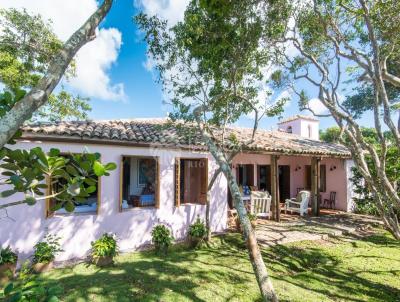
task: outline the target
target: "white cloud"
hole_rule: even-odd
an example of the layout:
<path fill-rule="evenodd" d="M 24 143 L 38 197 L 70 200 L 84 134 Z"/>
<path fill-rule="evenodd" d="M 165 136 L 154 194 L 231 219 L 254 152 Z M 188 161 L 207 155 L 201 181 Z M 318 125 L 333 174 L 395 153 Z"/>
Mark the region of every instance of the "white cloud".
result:
<path fill-rule="evenodd" d="M 318 98 L 312 98 L 309 102 L 309 106 L 312 111 L 316 114 L 325 114 L 329 111 L 328 110 Z"/>
<path fill-rule="evenodd" d="M 153 0 L 135 0 L 134 4 L 138 7 L 143 9 L 145 13 L 152 16 L 155 15 L 163 19 L 168 20 L 170 26 L 172 26 L 183 19 L 185 10 L 190 0 L 157 0 L 159 1 Z"/>
<path fill-rule="evenodd" d="M 95 40 L 85 45 L 78 53 L 76 58 L 77 66 L 77 78 L 73 79 L 70 83 L 64 83 L 68 87 L 82 94 L 83 96 L 94 97 L 107 100 L 121 100 L 125 99 L 124 87 L 122 83 L 112 84 L 108 72 L 112 64 L 116 62 L 121 43 L 121 34 L 116 28 L 100 29 Z M 35 1 L 31 0 L 0 0 L 0 7 L 7 8 L 26 8 L 29 13 L 40 14 L 46 19 L 50 19 L 55 33 L 61 40 L 65 41 L 76 31 L 97 8 L 97 4 L 96 0 L 40 0 Z"/>
<path fill-rule="evenodd" d="M 115 61 L 116 62 L 121 44 L 121 34 L 116 28 L 111 28 L 109 29 L 101 29 L 96 32 L 97 39 L 82 47 L 76 57 L 76 62 L 77 66 L 76 71 L 77 76 L 71 79 L 68 84 L 75 89 L 90 96 L 108 100 L 125 100 L 124 87 L 122 83 L 112 85 L 110 78 L 107 74 L 107 72 Z"/>

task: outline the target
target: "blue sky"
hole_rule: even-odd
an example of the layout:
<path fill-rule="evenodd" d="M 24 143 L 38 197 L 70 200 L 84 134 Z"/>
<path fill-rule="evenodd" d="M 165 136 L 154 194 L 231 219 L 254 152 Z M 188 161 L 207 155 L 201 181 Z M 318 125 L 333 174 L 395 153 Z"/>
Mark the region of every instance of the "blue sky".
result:
<path fill-rule="evenodd" d="M 158 14 L 172 22 L 176 22 L 182 17 L 185 5 L 188 0 L 116 0 L 105 21 L 101 25 L 96 39 L 79 52 L 77 57 L 78 75 L 71 83 L 63 83 L 68 89 L 81 95 L 90 97 L 93 110 L 89 114 L 90 119 L 126 119 L 133 118 L 162 117 L 166 116 L 168 109 L 162 102 L 163 97 L 161 86 L 156 82 L 152 72 L 145 68 L 146 56 L 146 45 L 142 41 L 137 28 L 132 18 L 141 10 L 151 14 Z M 34 13 L 39 13 L 45 17 L 53 20 L 54 30 L 59 37 L 65 40 L 96 8 L 96 0 L 71 0 L 67 1 L 55 0 L 0 0 L 0 6 L 11 7 L 25 7 Z M 283 116 L 287 117 L 299 113 L 296 101 L 292 101 L 286 108 Z M 275 126 L 278 118 L 266 118 L 260 126 L 268 129 Z M 320 127 L 324 128 L 334 125 L 334 121 L 330 118 L 322 118 Z M 242 126 L 251 126 L 252 122 L 249 118 L 243 118 L 237 123 Z M 303 89 L 310 92 L 309 97 L 314 97 L 312 87 L 305 83 Z M 365 125 L 370 124 L 367 116 L 360 122 Z M 64 6 L 61 10 L 60 3 Z"/>

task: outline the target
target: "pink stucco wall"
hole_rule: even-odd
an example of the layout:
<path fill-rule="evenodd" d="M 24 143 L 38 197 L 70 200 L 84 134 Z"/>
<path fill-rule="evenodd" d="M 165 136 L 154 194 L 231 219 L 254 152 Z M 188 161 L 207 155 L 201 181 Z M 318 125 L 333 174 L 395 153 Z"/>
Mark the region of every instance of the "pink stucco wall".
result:
<path fill-rule="evenodd" d="M 352 176 L 349 173 L 349 169 L 346 169 L 348 160 L 333 158 L 323 158 L 321 161 L 321 165 L 326 165 L 326 192 L 321 192 L 322 199 L 328 198 L 331 191 L 337 192 L 336 199 L 336 204 L 335 208 L 340 210 L 347 211 L 351 210 L 351 183 L 348 179 Z M 301 156 L 279 156 L 278 165 L 290 165 L 290 187 L 291 197 L 295 197 L 297 192 L 297 188 L 301 188 L 305 187 L 305 165 L 311 165 L 311 157 Z M 254 154 L 239 154 L 234 158 L 233 165 L 242 164 L 254 164 L 254 182 L 257 186 L 257 165 L 270 165 L 270 155 Z M 330 171 L 331 167 L 336 167 L 336 169 Z M 296 171 L 295 172 L 296 167 L 301 167 Z"/>
<path fill-rule="evenodd" d="M 200 215 L 203 220 L 205 216 L 205 205 L 182 205 L 178 208 L 174 206 L 174 161 L 175 157 L 209 158 L 209 180 L 216 167 L 215 163 L 209 154 L 205 154 L 155 148 L 140 148 L 116 146 L 29 142 L 19 142 L 15 147 L 28 149 L 40 145 L 44 150 L 48 150 L 52 147 L 58 148 L 64 152 L 82 152 L 86 146 L 91 152 L 100 152 L 103 162 L 114 162 L 118 164 L 117 170 L 111 172 L 110 176 L 101 178 L 101 203 L 98 215 L 84 214 L 61 215 L 50 218 L 45 218 L 45 206 L 44 202 L 31 206 L 22 205 L 9 208 L 8 213 L 9 218 L 4 218 L 5 213 L 0 211 L 0 245 L 5 246 L 9 245 L 13 248 L 17 249 L 21 260 L 26 258 L 32 254 L 34 245 L 42 239 L 47 229 L 61 237 L 61 241 L 64 252 L 59 255 L 56 260 L 63 260 L 85 257 L 89 251 L 91 242 L 105 232 L 113 232 L 118 236 L 121 251 L 129 251 L 151 242 L 151 231 L 154 225 L 161 223 L 169 226 L 175 238 L 180 239 L 185 237 L 189 225 Z M 135 208 L 119 213 L 120 163 L 122 155 L 160 156 L 160 209 Z M 222 231 L 226 229 L 227 219 L 227 183 L 225 177 L 220 176 L 215 183 L 211 193 L 211 225 L 213 231 Z M 0 203 L 18 200 L 18 196 L 14 195 L 0 202 Z"/>

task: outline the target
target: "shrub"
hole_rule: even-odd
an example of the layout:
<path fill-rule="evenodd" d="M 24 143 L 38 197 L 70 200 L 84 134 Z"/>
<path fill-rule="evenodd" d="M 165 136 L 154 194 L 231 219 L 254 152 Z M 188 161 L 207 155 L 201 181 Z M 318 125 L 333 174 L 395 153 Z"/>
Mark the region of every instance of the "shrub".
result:
<path fill-rule="evenodd" d="M 200 219 L 201 218 L 197 218 L 195 223 L 189 226 L 189 234 L 191 237 L 203 239 L 206 235 L 207 233 L 207 229 L 205 225 Z"/>
<path fill-rule="evenodd" d="M 161 252 L 166 253 L 170 245 L 172 244 L 173 238 L 171 234 L 169 229 L 166 226 L 162 225 L 158 225 L 153 228 L 151 235 L 152 233 L 152 240 L 155 246 L 157 252 Z"/>
<path fill-rule="evenodd" d="M 111 257 L 115 257 L 118 253 L 118 247 L 117 242 L 114 235 L 112 234 L 105 233 L 98 239 L 93 242 L 91 242 L 92 250 L 92 256 L 95 257 L 104 257 L 108 256 Z"/>
<path fill-rule="evenodd" d="M 43 241 L 39 242 L 34 246 L 35 250 L 33 259 L 33 263 L 49 263 L 53 261 L 58 253 L 62 251 L 60 247 L 60 243 L 59 242 L 60 238 L 56 236 L 51 234 L 47 234 L 44 238 Z"/>
<path fill-rule="evenodd" d="M 9 246 L 5 248 L 0 248 L 0 265 L 5 264 L 12 264 L 16 263 L 18 258 L 16 253 L 13 252 Z"/>

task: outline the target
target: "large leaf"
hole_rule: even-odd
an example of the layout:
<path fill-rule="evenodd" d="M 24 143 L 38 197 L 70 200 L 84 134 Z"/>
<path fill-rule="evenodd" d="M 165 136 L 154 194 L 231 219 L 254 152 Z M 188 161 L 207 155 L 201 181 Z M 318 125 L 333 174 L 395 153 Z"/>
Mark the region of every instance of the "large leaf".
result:
<path fill-rule="evenodd" d="M 108 163 L 105 165 L 105 169 L 111 171 L 111 170 L 115 170 L 117 167 L 117 165 L 116 164 L 111 162 L 112 163 Z"/>
<path fill-rule="evenodd" d="M 14 288 L 14 284 L 12 283 L 8 283 L 6 287 L 4 289 L 4 295 L 6 296 L 10 294 Z"/>
<path fill-rule="evenodd" d="M 73 212 L 75 208 L 75 204 L 74 206 L 73 202 L 69 201 L 64 205 L 65 210 L 68 212 Z"/>
<path fill-rule="evenodd" d="M 99 176 L 103 176 L 106 171 L 105 167 L 98 161 L 95 161 L 93 167 L 94 172 L 96 176 L 101 177 Z"/>
<path fill-rule="evenodd" d="M 16 193 L 18 191 L 14 190 L 5 190 L 7 191 L 2 191 L 0 194 L 1 197 L 5 198 L 10 196 Z"/>

